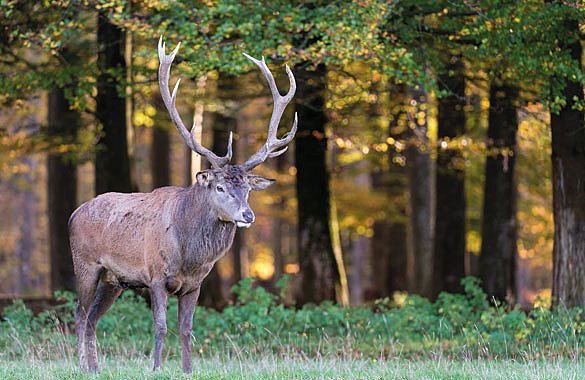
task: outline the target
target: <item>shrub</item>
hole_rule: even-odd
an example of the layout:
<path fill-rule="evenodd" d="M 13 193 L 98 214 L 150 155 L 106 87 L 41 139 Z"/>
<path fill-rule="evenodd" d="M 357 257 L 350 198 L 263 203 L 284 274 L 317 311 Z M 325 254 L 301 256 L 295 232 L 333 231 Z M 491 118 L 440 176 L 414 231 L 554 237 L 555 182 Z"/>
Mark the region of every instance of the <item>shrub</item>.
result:
<path fill-rule="evenodd" d="M 345 355 L 369 357 L 417 357 L 427 355 L 435 356 L 439 353 L 453 357 L 495 357 L 502 358 L 525 357 L 574 357 L 580 354 L 585 334 L 585 316 L 582 309 L 558 309 L 553 312 L 540 306 L 527 313 L 521 310 L 490 306 L 477 279 L 469 278 L 463 280 L 465 292 L 461 294 L 441 293 L 435 303 L 415 295 L 399 295 L 393 300 L 380 300 L 369 306 L 344 307 L 330 302 L 293 309 L 282 304 L 286 279 L 281 284 L 279 297 L 260 287 L 256 287 L 251 279 L 243 280 L 232 288 L 236 301 L 221 312 L 201 307 L 196 309 L 193 331 L 195 352 L 201 355 L 230 355 L 274 353 L 284 353 L 305 356 Z M 39 357 L 60 357 L 73 355 L 75 351 L 74 321 L 75 295 L 70 293 L 56 293 L 56 297 L 64 303 L 35 316 L 19 299 L 5 309 L 0 320 L 0 351 L 7 357 L 16 358 L 32 354 Z M 149 354 L 153 346 L 152 314 L 143 299 L 127 291 L 101 319 L 98 328 L 98 344 L 102 352 L 128 356 Z M 169 332 L 165 351 L 170 356 L 178 356 L 180 352 L 177 322 L 177 301 L 172 297 L 169 301 L 167 323 Z"/>

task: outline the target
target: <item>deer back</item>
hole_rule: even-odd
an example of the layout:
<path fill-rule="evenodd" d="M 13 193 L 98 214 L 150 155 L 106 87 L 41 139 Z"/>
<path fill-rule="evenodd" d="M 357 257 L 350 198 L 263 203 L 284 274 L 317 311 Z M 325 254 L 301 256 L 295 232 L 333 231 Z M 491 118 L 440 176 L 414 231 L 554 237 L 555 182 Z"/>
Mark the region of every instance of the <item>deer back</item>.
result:
<path fill-rule="evenodd" d="M 159 188 L 150 193 L 105 193 L 79 207 L 70 219 L 70 230 L 72 253 L 89 264 L 95 263 L 107 269 L 112 274 L 112 281 L 123 282 L 138 286 L 148 286 L 153 278 L 179 275 L 197 271 L 199 267 L 213 263 L 223 255 L 232 244 L 236 228 L 234 224 L 219 220 L 215 209 L 210 206 L 207 192 L 200 186 L 196 184 L 189 188 L 169 187 Z"/>

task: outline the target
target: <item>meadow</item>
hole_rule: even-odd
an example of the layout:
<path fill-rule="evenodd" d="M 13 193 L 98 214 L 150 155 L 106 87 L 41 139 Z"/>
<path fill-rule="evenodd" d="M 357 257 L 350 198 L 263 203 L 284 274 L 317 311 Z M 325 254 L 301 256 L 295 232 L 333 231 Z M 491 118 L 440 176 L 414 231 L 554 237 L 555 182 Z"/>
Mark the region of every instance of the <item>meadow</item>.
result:
<path fill-rule="evenodd" d="M 283 297 L 253 286 L 252 280 L 244 280 L 233 288 L 234 302 L 221 311 L 201 307 L 196 310 L 193 332 L 194 372 L 191 376 L 181 374 L 175 300 L 169 303 L 168 334 L 165 346 L 163 371 L 153 374 L 150 354 L 153 346 L 152 317 L 146 301 L 131 292 L 126 292 L 100 321 L 98 332 L 101 373 L 91 378 L 100 379 L 187 378 L 210 379 L 573 379 L 581 378 L 585 367 L 583 356 L 585 327 L 582 309 L 550 308 L 542 304 L 529 311 L 490 304 L 475 278 L 466 278 L 464 295 L 443 293 L 434 303 L 422 297 L 402 294 L 367 305 L 345 308 L 333 303 L 296 307 L 282 304 Z M 0 379 L 80 379 L 88 377 L 77 370 L 73 315 L 76 297 L 70 293 L 57 293 L 61 305 L 35 315 L 19 300 L 2 312 L 0 324 Z"/>

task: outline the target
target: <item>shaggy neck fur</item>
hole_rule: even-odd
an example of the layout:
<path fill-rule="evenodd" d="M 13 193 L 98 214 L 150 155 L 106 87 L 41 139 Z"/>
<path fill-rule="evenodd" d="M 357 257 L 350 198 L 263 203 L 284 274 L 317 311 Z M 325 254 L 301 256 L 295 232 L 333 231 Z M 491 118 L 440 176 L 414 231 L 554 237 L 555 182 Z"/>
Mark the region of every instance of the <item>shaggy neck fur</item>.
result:
<path fill-rule="evenodd" d="M 192 187 L 186 188 L 178 194 L 175 212 L 175 225 L 177 237 L 184 262 L 189 269 L 206 264 L 213 263 L 223 256 L 233 243 L 236 229 L 236 223 L 221 221 L 218 212 L 214 207 L 210 207 L 211 203 L 208 190 L 196 183 Z"/>

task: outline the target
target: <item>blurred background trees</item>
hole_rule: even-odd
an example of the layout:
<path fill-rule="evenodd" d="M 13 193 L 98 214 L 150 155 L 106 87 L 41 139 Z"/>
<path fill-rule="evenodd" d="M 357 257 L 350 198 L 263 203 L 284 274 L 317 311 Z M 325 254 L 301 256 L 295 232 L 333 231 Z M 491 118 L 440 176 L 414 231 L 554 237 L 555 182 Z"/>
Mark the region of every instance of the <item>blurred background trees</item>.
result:
<path fill-rule="evenodd" d="M 201 141 L 221 155 L 227 133 L 234 130 L 238 163 L 264 141 L 271 103 L 263 80 L 241 53 L 266 57 L 281 84 L 285 84 L 284 62 L 294 69 L 298 84 L 294 107 L 299 115 L 299 130 L 291 152 L 258 168 L 259 173 L 278 179 L 280 185 L 251 197 L 258 219 L 251 230 L 240 230 L 232 252 L 219 262 L 201 297 L 209 305 L 224 305 L 228 287 L 243 276 L 254 276 L 269 289 L 286 272 L 294 277 L 290 297 L 300 304 L 330 300 L 361 302 L 406 290 L 434 298 L 441 291 L 460 292 L 460 279 L 467 274 L 480 277 L 487 293 L 498 300 L 528 304 L 538 295 L 552 294 L 554 303 L 584 304 L 585 226 L 583 183 L 585 176 L 585 127 L 583 94 L 582 41 L 585 10 L 580 2 L 482 0 L 475 2 L 420 1 L 246 2 L 223 0 L 198 2 L 126 1 L 6 1 L 2 2 L 0 16 L 0 126 L 0 231 L 0 294 L 23 296 L 49 296 L 54 289 L 73 289 L 66 223 L 73 208 L 97 194 L 109 191 L 148 191 L 162 185 L 188 185 L 202 164 L 185 149 L 161 106 L 156 81 L 157 66 L 156 41 L 163 34 L 168 44 L 183 43 L 173 74 L 184 79 L 179 108 L 201 128 Z M 289 128 L 292 110 L 285 113 L 283 128 Z"/>

